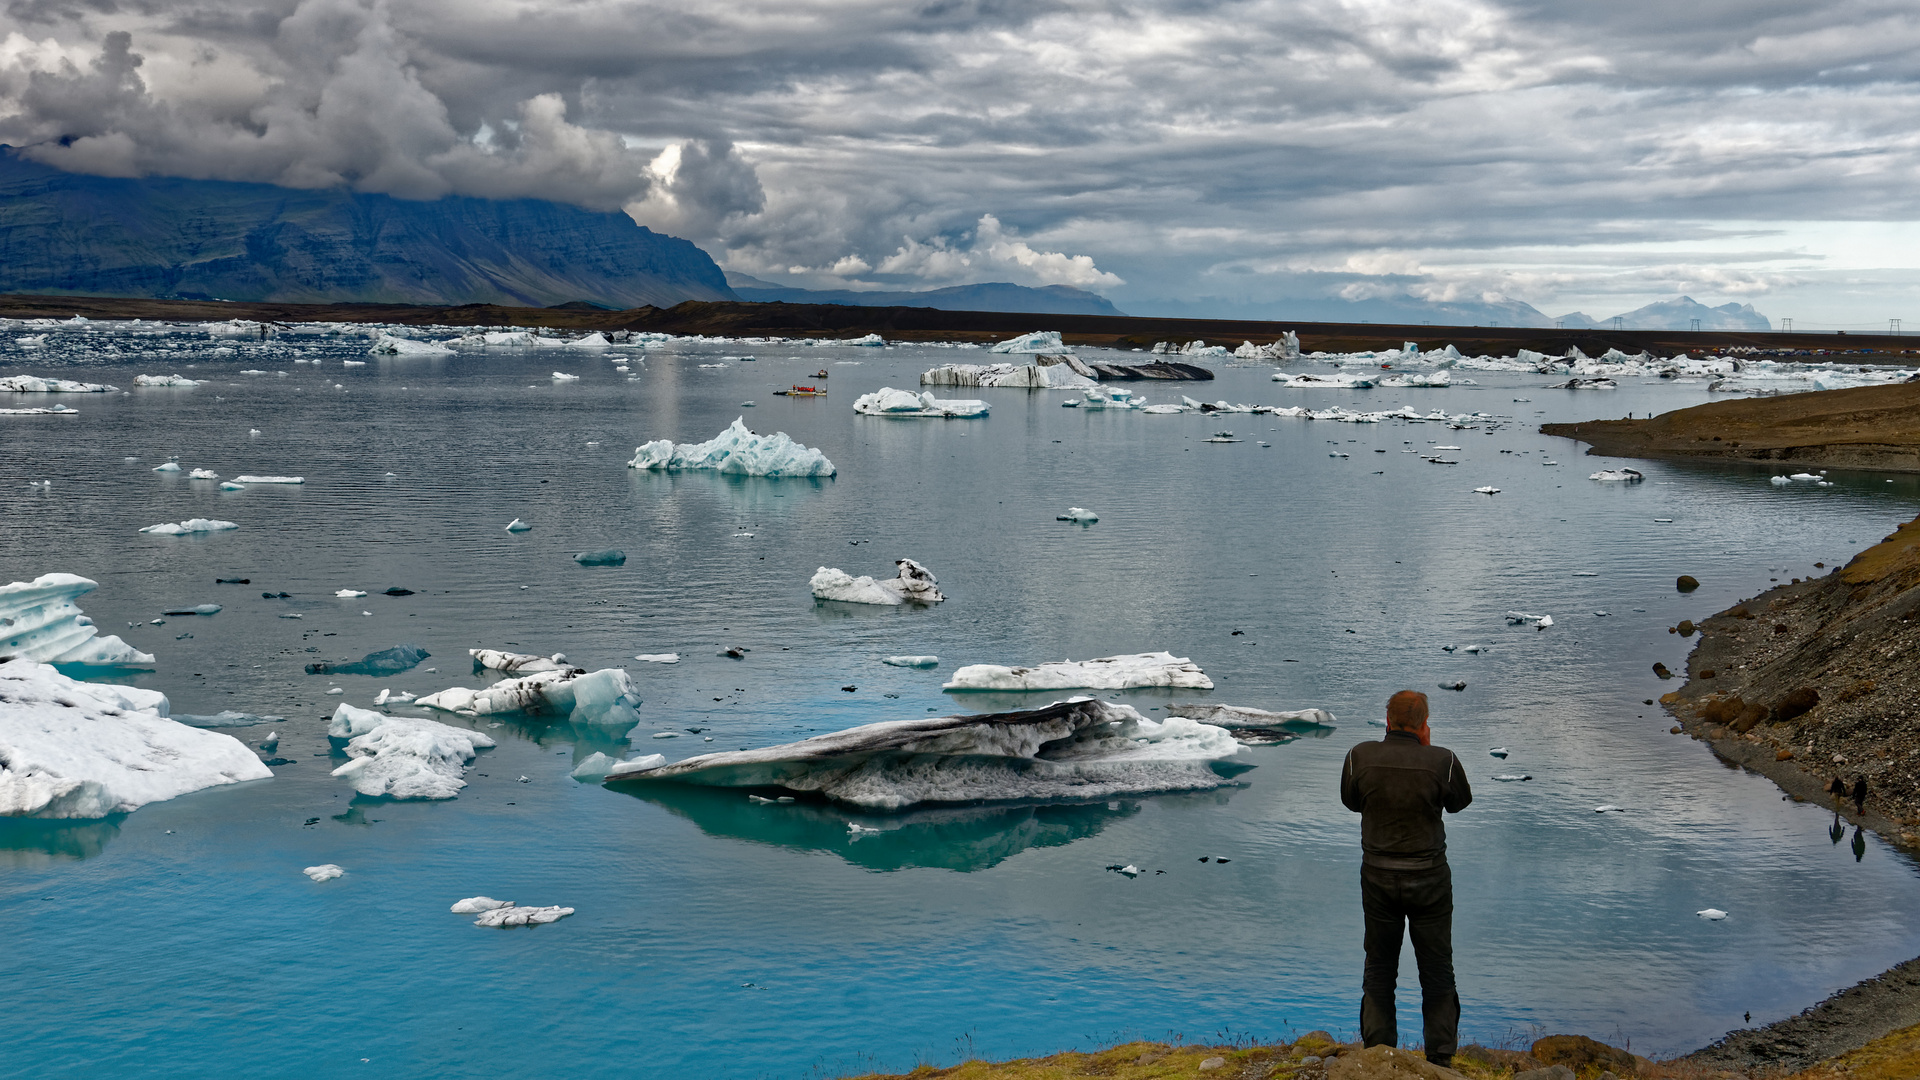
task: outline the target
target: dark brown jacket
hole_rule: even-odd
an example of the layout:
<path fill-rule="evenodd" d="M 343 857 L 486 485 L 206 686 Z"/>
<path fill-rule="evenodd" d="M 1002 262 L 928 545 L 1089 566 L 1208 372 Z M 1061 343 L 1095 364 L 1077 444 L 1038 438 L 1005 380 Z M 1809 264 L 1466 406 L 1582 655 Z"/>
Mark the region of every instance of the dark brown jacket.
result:
<path fill-rule="evenodd" d="M 1472 797 L 1464 770 L 1454 753 L 1442 747 L 1422 745 L 1415 734 L 1391 729 L 1382 741 L 1357 744 L 1348 752 L 1341 777 L 1341 800 L 1348 809 L 1362 814 L 1363 863 L 1380 869 L 1412 871 L 1434 869 L 1446 865 L 1445 830 L 1440 812 L 1456 813 L 1468 806 Z"/>

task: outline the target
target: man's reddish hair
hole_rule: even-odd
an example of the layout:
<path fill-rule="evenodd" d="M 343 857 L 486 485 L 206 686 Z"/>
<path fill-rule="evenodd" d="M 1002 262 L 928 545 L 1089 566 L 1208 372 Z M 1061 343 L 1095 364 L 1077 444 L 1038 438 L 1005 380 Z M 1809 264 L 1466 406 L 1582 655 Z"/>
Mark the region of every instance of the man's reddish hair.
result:
<path fill-rule="evenodd" d="M 1387 704 L 1387 715 L 1388 727 L 1393 730 L 1416 731 L 1425 726 L 1428 716 L 1428 698 L 1424 693 L 1411 690 L 1403 690 L 1392 695 Z"/>

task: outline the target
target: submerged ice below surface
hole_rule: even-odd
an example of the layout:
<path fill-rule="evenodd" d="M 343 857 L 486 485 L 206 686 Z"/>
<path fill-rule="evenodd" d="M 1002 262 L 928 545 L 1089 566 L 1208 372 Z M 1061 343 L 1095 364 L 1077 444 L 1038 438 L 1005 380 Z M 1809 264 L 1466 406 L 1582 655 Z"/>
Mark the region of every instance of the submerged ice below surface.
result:
<path fill-rule="evenodd" d="M 607 782 L 663 782 L 739 788 L 776 787 L 869 808 L 898 809 L 916 804 L 1005 800 L 1089 799 L 1160 792 L 1211 790 L 1231 782 L 1226 762 L 1240 752 L 1239 744 L 1223 729 L 1181 717 L 1152 721 L 1130 707 L 1077 697 L 1039 709 L 996 714 L 885 721 L 764 749 L 707 754 L 670 765 L 648 767 L 643 763 L 617 766 L 607 774 Z"/>

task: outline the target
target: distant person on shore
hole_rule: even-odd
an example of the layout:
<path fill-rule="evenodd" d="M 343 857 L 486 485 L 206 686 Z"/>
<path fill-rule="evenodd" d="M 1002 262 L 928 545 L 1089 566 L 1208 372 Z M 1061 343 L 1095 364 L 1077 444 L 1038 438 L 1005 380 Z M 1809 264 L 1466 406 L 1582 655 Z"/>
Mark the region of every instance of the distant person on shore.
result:
<path fill-rule="evenodd" d="M 1453 907 L 1451 872 L 1447 860 L 1442 811 L 1455 814 L 1470 804 L 1472 796 L 1464 769 L 1452 751 L 1431 745 L 1426 694 L 1410 690 L 1394 693 L 1387 705 L 1388 730 L 1382 741 L 1357 744 L 1346 756 L 1340 783 L 1342 804 L 1361 815 L 1363 858 L 1361 877 L 1365 958 L 1360 1026 L 1364 1046 L 1398 1045 L 1394 993 L 1403 935 L 1410 933 L 1421 982 L 1425 1056 L 1433 1064 L 1448 1068 L 1457 1047 L 1460 1007 L 1452 961 L 1451 922 Z"/>

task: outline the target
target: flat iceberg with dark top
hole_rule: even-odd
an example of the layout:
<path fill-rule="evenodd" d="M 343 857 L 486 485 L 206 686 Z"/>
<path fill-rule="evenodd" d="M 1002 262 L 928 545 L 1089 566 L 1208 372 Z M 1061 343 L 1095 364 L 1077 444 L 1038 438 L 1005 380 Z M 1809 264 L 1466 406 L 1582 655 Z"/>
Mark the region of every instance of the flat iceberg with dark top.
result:
<path fill-rule="evenodd" d="M 739 417 L 718 436 L 703 443 L 676 444 L 669 440 L 656 440 L 639 446 L 628 467 L 655 470 L 709 470 L 727 474 L 778 477 L 810 477 L 833 476 L 837 470 L 821 451 L 801 445 L 781 431 L 765 437 L 752 432 Z"/>
<path fill-rule="evenodd" d="M 897 809 L 917 804 L 1017 800 L 1060 801 L 1214 789 L 1233 783 L 1232 776 L 1250 767 L 1232 761 L 1242 748 L 1226 729 L 1177 716 L 1155 721 L 1127 706 L 1079 697 L 1031 710 L 993 714 L 918 718 L 875 723 L 768 748 L 707 754 L 660 767 L 643 760 L 616 766 L 607 774 L 607 783 L 668 783 L 737 788 L 778 788 L 874 809 Z"/>
<path fill-rule="evenodd" d="M 253 752 L 231 736 L 188 726 L 166 718 L 170 706 L 164 694 L 139 688 L 75 681 L 46 664 L 20 658 L 0 661 L 0 816 L 98 819 L 210 787 L 273 776 Z"/>
<path fill-rule="evenodd" d="M 153 667 L 155 656 L 137 650 L 116 636 L 98 636 L 98 629 L 73 601 L 98 587 L 96 582 L 74 574 L 48 573 L 28 582 L 15 582 L 0 588 L 0 658 L 22 658 L 53 664 L 135 667 Z"/>
<path fill-rule="evenodd" d="M 854 577 L 836 568 L 820 567 L 810 581 L 810 589 L 817 599 L 866 604 L 896 606 L 908 603 L 932 604 L 942 602 L 945 598 L 936 587 L 937 581 L 930 571 L 911 559 L 896 560 L 898 574 L 895 578 L 880 580 L 866 576 Z"/>
<path fill-rule="evenodd" d="M 1049 691 L 1067 689 L 1121 690 L 1148 687 L 1212 689 L 1214 684 L 1190 659 L 1176 657 L 1165 651 L 1104 657 L 1078 662 L 1067 660 L 1026 667 L 979 664 L 960 667 L 943 689 L 947 691 Z"/>

